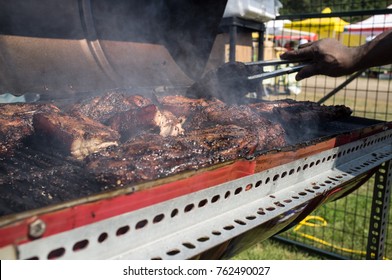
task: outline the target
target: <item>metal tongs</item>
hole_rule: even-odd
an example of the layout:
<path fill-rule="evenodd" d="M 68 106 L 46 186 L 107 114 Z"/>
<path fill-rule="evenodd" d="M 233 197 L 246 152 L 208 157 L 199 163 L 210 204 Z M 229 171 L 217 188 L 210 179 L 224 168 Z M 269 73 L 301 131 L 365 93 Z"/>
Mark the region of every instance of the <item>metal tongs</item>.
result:
<path fill-rule="evenodd" d="M 252 75 L 247 77 L 248 80 L 262 80 L 271 78 L 279 76 L 286 74 L 289 74 L 294 73 L 299 71 L 304 67 L 308 65 L 310 63 L 306 63 L 306 61 L 302 60 L 289 60 L 291 61 L 276 59 L 278 60 L 274 60 L 260 61 L 244 63 L 245 67 L 256 67 L 260 69 L 261 67 L 270 66 L 274 66 L 288 64 L 299 63 L 303 63 L 298 65 L 292 66 L 288 66 L 284 68 L 279 69 L 272 71 L 267 72 L 263 72 L 259 74 Z"/>
<path fill-rule="evenodd" d="M 263 80 L 297 72 L 309 64 L 308 61 L 298 60 L 270 60 L 244 63 L 238 62 L 230 62 L 225 64 L 214 70 L 208 72 L 199 80 L 190 87 L 187 92 L 187 96 L 198 98 L 208 98 L 215 97 L 229 103 L 239 103 L 240 99 L 250 92 L 258 92 L 261 87 L 261 84 Z M 286 65 L 286 67 L 270 71 L 265 71 L 263 67 L 270 66 Z M 301 63 L 297 65 L 293 65 L 291 64 Z"/>

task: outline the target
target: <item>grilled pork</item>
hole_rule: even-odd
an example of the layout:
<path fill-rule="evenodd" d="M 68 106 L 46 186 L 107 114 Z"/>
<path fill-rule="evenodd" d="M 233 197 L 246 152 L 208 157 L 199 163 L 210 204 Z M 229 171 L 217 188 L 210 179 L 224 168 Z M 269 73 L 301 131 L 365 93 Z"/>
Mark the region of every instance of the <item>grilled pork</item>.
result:
<path fill-rule="evenodd" d="M 269 101 L 246 105 L 228 105 L 216 99 L 194 99 L 178 96 L 157 97 L 159 106 L 152 104 L 151 100 L 138 95 L 126 96 L 120 92 L 116 91 L 73 106 L 72 114 L 63 113 L 56 107 L 49 105 L 32 105 L 24 104 L 2 105 L 0 113 L 0 155 L 18 146 L 28 135 L 35 135 L 44 139 L 53 146 L 78 159 L 85 159 L 89 171 L 105 184 L 120 185 L 156 179 L 187 170 L 193 170 L 242 157 L 253 156 L 255 152 L 283 147 L 298 134 L 290 134 L 313 123 L 327 122 L 350 115 L 351 110 L 344 106 L 322 106 L 312 102 L 298 102 L 293 100 Z"/>
<path fill-rule="evenodd" d="M 281 108 L 274 108 L 274 114 L 278 116 L 281 121 L 287 123 L 298 124 L 302 123 L 307 124 L 312 124 L 316 125 L 344 118 L 350 116 L 352 112 L 349 108 L 343 105 L 333 106 L 319 105 L 315 103 L 308 103 L 305 105 L 290 106 Z"/>
<path fill-rule="evenodd" d="M 264 101 L 249 105 L 250 108 L 259 114 L 266 117 L 277 120 L 283 123 L 288 123 L 293 124 L 303 123 L 307 124 L 324 122 L 336 120 L 350 116 L 352 112 L 351 109 L 343 105 L 329 106 L 325 105 L 321 105 L 315 102 L 307 101 L 297 101 L 289 99 L 284 100 L 270 101 Z"/>
<path fill-rule="evenodd" d="M 261 116 L 269 119 L 276 123 L 278 123 L 284 128 L 286 140 L 290 143 L 297 143 L 309 138 L 310 137 L 317 137 L 318 133 L 323 132 L 323 127 L 332 121 L 339 120 L 350 116 L 352 112 L 351 109 L 343 105 L 333 106 L 320 105 L 314 102 L 308 101 L 296 101 L 289 99 L 284 100 L 272 101 L 265 101 L 249 105 L 250 108 Z M 269 131 L 274 128 L 268 127 Z M 270 140 L 268 137 L 266 141 Z"/>
<path fill-rule="evenodd" d="M 157 96 L 158 102 L 160 103 L 160 107 L 171 112 L 176 116 L 180 118 L 186 118 L 192 115 L 197 108 L 202 108 L 210 105 L 214 103 L 218 103 L 223 104 L 223 102 L 217 99 L 209 100 L 201 98 L 197 99 L 186 97 L 179 95 L 170 95 L 168 96 Z"/>
<path fill-rule="evenodd" d="M 146 106 L 152 104 L 152 100 L 149 98 L 145 97 L 141 95 L 130 95 L 126 97 L 126 101 L 132 105 L 132 107 L 137 108 L 145 107 Z"/>
<path fill-rule="evenodd" d="M 34 131 L 32 124 L 33 115 L 39 112 L 59 111 L 58 107 L 48 104 L 38 104 L 16 103 L 11 104 L 0 104 L 0 156 L 10 153 L 16 148 L 22 146 L 23 140 L 32 135 Z"/>
<path fill-rule="evenodd" d="M 209 120 L 222 125 L 232 124 L 243 127 L 256 134 L 258 138 L 258 149 L 259 151 L 282 147 L 287 145 L 286 136 L 286 132 L 282 125 L 258 114 L 245 105 L 233 105 L 215 104 L 204 108 Z"/>
<path fill-rule="evenodd" d="M 72 107 L 70 111 L 70 115 L 82 115 L 97 121 L 114 129 L 121 135 L 121 141 L 125 141 L 140 134 L 154 132 L 166 137 L 170 135 L 175 136 L 183 132 L 182 126 L 182 119 L 178 119 L 174 114 L 167 110 L 158 108 L 157 106 L 152 104 L 152 100 L 140 95 L 126 95 L 119 91 L 113 91 L 105 94 L 105 95 L 82 101 Z"/>
<path fill-rule="evenodd" d="M 11 152 L 22 144 L 23 139 L 32 134 L 33 130 L 28 120 L 21 118 L 13 118 L 7 119 L 0 117 L 0 156 L 7 154 Z"/>
<path fill-rule="evenodd" d="M 213 127 L 202 130 L 196 130 L 187 135 L 182 135 L 175 137 L 170 136 L 165 137 L 155 134 L 147 134 L 137 137 L 130 141 L 116 148 L 92 155 L 87 158 L 87 166 L 91 173 L 95 175 L 97 179 L 105 184 L 120 186 L 147 180 L 152 180 L 175 174 L 188 170 L 196 170 L 200 168 L 210 166 L 218 163 L 232 160 L 252 154 L 255 150 L 258 142 L 257 137 L 246 129 L 234 125 L 218 126 Z"/>
<path fill-rule="evenodd" d="M 112 91 L 100 96 L 83 100 L 75 104 L 68 110 L 71 115 L 82 115 L 104 124 L 112 117 L 116 114 L 122 112 L 137 108 L 151 104 L 151 100 L 142 96 L 137 95 L 129 96 L 124 95 L 121 91 Z"/>
<path fill-rule="evenodd" d="M 207 128 L 218 124 L 221 125 L 235 125 L 246 129 L 258 136 L 258 150 L 262 150 L 285 146 L 287 143 L 285 137 L 285 131 L 280 123 L 274 122 L 252 110 L 247 105 L 228 105 L 218 102 L 212 102 L 211 104 L 201 107 L 197 107 L 193 112 L 193 114 L 189 115 L 183 126 L 186 132 L 190 132 L 194 130 Z"/>
<path fill-rule="evenodd" d="M 97 152 L 110 146 L 116 146 L 120 137 L 117 132 L 91 119 L 81 115 L 70 116 L 58 111 L 52 111 L 54 112 L 38 113 L 33 116 L 33 126 L 36 134 L 40 136 L 50 144 L 67 154 L 71 155 L 77 159 L 82 159 L 91 153 Z"/>
<path fill-rule="evenodd" d="M 142 133 L 157 133 L 163 137 L 170 136 L 176 136 L 183 133 L 182 125 L 181 121 L 174 116 L 171 112 L 159 110 L 157 106 L 151 104 L 147 106 L 132 110 L 117 113 L 106 122 L 110 127 L 120 133 L 122 141 L 125 141 Z"/>
<path fill-rule="evenodd" d="M 299 105 L 304 106 L 312 102 L 308 101 L 301 101 L 303 102 L 292 100 L 294 99 L 282 99 L 280 100 L 269 101 L 267 100 L 263 100 L 259 102 L 250 104 L 248 106 L 253 110 L 258 112 L 259 113 L 265 112 L 266 113 L 271 113 L 274 108 L 281 108 Z"/>

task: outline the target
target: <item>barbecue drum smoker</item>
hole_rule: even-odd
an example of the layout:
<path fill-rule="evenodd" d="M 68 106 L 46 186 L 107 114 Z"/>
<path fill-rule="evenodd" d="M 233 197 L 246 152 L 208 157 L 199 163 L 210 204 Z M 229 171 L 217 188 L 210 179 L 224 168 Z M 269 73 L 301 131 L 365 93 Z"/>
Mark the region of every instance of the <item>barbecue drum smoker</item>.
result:
<path fill-rule="evenodd" d="M 47 134 L 60 133 L 61 144 L 83 132 L 68 133 L 57 126 L 62 121 L 99 130 L 100 136 L 110 128 L 79 115 L 68 116 L 62 112 L 83 100 L 94 100 L 108 92 L 123 96 L 118 106 L 132 103 L 140 106 L 133 110 L 154 113 L 166 96 L 184 96 L 191 85 L 203 75 L 227 1 L 184 1 L 176 0 L 132 1 L 87 0 L 71 1 L 1 1 L 0 18 L 0 92 L 36 97 L 33 103 L 1 105 L 2 127 L 15 120 L 22 112 L 10 112 L 11 108 L 23 111 L 22 124 L 32 117 L 35 133 L 16 146 L 8 145 L 0 153 L 0 258 L 8 259 L 227 259 L 254 244 L 294 225 L 319 206 L 348 194 L 357 188 L 373 174 L 381 164 L 392 159 L 392 124 L 373 120 L 346 116 L 312 125 L 298 123 L 294 130 L 287 127 L 287 143 L 282 146 L 248 150 L 250 139 L 236 159 L 228 157 L 230 146 L 217 155 L 209 151 L 210 158 L 198 167 L 181 170 L 180 166 L 190 166 L 186 161 L 169 172 L 149 164 L 141 172 L 127 151 L 136 143 L 129 142 L 118 150 L 104 149 L 103 158 L 96 158 L 85 145 L 65 156 L 45 140 Z M 98 176 L 85 166 L 101 168 L 107 158 L 116 159 L 117 167 L 125 163 L 133 166 L 132 172 L 124 174 L 121 168 L 116 169 L 117 175 L 125 176 L 111 182 L 106 175 L 111 166 Z M 138 154 L 148 142 L 164 144 L 155 148 L 163 153 L 169 145 L 175 150 L 185 144 L 169 133 L 167 138 L 177 142 L 162 142 L 161 136 L 140 137 Z M 214 108 L 229 108 L 226 114 L 238 111 L 238 119 L 259 105 L 227 105 L 212 99 Z M 250 126 L 245 129 L 230 123 L 219 134 L 222 140 L 234 139 L 237 132 L 247 135 Z M 122 128 L 141 116 L 135 113 L 126 122 L 112 117 L 105 119 Z M 307 114 L 307 110 L 325 108 L 306 103 L 304 111 L 294 110 L 288 120 Z M 197 132 L 191 132 L 193 144 L 206 143 Z M 156 156 L 156 150 L 148 150 L 137 162 Z M 203 100 L 195 107 L 211 114 Z M 36 105 L 34 112 L 23 110 L 23 105 Z M 270 106 L 271 113 L 280 103 L 261 103 Z M 254 122 L 253 129 L 263 126 L 267 122 Z M 162 170 L 158 177 L 149 177 L 154 170 Z M 220 142 L 211 141 L 207 144 L 220 147 Z M 138 179 L 127 184 L 130 175 Z M 117 151 L 123 152 L 120 157 L 112 155 Z M 98 107 L 87 103 L 91 111 Z M 148 99 L 151 103 L 145 106 L 141 103 Z M 292 101 L 284 101 L 287 106 L 293 105 Z M 182 172 L 173 172 L 177 167 Z"/>

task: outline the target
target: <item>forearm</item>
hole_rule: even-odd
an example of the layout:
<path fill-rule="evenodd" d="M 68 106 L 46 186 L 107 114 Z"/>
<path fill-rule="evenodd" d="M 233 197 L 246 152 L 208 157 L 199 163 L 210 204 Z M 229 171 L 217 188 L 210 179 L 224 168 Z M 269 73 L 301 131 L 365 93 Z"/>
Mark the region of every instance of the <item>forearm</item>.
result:
<path fill-rule="evenodd" d="M 388 30 L 374 38 L 373 40 L 363 45 L 356 48 L 353 60 L 354 62 L 353 68 L 353 72 L 371 67 L 392 64 L 392 30 Z"/>
<path fill-rule="evenodd" d="M 299 46 L 298 50 L 289 51 L 281 55 L 281 59 L 293 60 L 297 59 L 309 61 L 310 64 L 299 71 L 296 77 L 299 80 L 315 75 L 321 74 L 335 77 L 352 74 L 357 71 L 371 67 L 392 64 L 392 54 L 390 54 L 392 47 L 392 30 L 388 30 L 379 35 L 371 41 L 363 45 L 356 47 L 349 47 L 345 46 L 338 41 L 330 38 L 324 39 Z"/>

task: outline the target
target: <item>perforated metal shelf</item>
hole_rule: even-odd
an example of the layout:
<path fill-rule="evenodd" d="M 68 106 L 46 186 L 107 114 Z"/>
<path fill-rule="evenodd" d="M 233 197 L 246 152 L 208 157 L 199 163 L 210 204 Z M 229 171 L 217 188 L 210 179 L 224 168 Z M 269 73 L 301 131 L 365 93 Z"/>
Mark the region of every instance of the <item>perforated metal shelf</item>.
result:
<path fill-rule="evenodd" d="M 348 185 L 357 178 L 363 177 L 383 163 L 392 159 L 392 131 L 388 130 L 351 143 L 248 176 L 147 207 L 74 229 L 19 245 L 15 248 L 19 259 L 190 259 L 257 228 L 265 240 L 308 211 L 310 205 L 316 201 L 318 206 L 335 196 L 349 191 Z"/>

